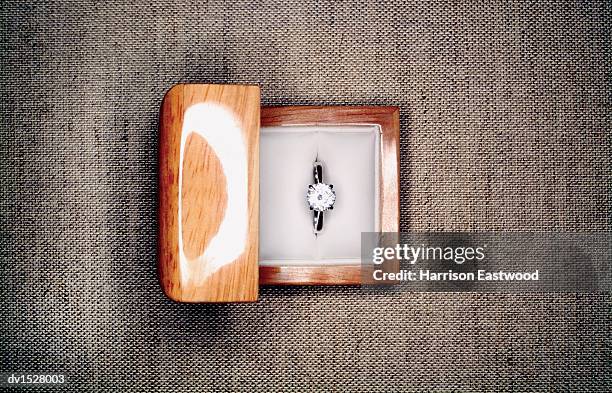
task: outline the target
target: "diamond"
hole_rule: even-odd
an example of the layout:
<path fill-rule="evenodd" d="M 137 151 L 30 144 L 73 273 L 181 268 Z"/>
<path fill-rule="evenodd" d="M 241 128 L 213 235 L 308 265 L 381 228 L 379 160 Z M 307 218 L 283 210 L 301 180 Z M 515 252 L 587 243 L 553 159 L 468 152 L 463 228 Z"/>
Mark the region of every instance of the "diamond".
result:
<path fill-rule="evenodd" d="M 310 184 L 307 194 L 307 199 L 309 206 L 312 210 L 320 211 L 324 211 L 333 207 L 336 197 L 335 191 L 333 189 L 333 185 L 328 185 L 324 183 Z"/>

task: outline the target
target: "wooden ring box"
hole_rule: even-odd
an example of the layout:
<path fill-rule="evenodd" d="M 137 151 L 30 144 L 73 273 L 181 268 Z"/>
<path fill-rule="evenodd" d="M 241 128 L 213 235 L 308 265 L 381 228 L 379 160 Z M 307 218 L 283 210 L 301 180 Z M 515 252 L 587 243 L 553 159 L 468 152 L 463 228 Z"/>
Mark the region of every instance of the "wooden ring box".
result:
<path fill-rule="evenodd" d="M 161 106 L 159 140 L 158 273 L 162 289 L 170 299 L 181 302 L 248 302 L 257 300 L 259 285 L 359 285 L 361 280 L 361 269 L 359 240 L 362 232 L 397 232 L 399 227 L 398 177 L 399 111 L 397 107 L 304 106 L 260 107 L 260 91 L 258 86 L 227 85 L 180 84 L 168 90 Z M 328 163 L 328 182 L 334 184 L 338 197 L 334 211 L 326 212 L 326 227 L 321 235 L 315 237 L 308 225 L 311 215 L 305 200 L 305 191 L 313 169 L 308 166 L 317 156 Z"/>

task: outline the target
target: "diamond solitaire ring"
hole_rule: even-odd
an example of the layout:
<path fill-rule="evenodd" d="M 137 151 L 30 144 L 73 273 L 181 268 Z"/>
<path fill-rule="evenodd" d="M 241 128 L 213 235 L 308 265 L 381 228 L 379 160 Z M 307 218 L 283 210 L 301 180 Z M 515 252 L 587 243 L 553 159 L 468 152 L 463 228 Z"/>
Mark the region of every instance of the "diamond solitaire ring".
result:
<path fill-rule="evenodd" d="M 309 207 L 313 212 L 313 223 L 314 233 L 317 234 L 323 230 L 323 212 L 327 210 L 333 209 L 336 197 L 336 193 L 333 189 L 333 185 L 324 183 L 322 173 L 322 162 L 314 161 L 313 166 L 314 184 L 308 185 L 307 200 Z"/>

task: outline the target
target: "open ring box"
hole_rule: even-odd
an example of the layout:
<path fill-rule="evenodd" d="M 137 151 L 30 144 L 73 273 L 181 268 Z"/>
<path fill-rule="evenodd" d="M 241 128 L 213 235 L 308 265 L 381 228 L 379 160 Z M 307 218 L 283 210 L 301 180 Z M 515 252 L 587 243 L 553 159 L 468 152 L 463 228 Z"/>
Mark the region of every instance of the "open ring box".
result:
<path fill-rule="evenodd" d="M 397 232 L 399 224 L 398 182 L 399 111 L 396 107 L 339 107 L 320 106 L 260 107 L 260 91 L 258 86 L 182 84 L 168 90 L 161 107 L 159 141 L 158 272 L 163 291 L 172 300 L 184 302 L 245 302 L 257 300 L 259 285 L 359 285 L 361 280 L 361 232 Z M 313 163 L 317 160 L 323 163 L 324 182 L 334 185 L 337 197 L 334 209 L 325 212 L 324 230 L 316 236 L 313 231 L 312 218 L 306 199 L 307 186 L 313 182 Z"/>

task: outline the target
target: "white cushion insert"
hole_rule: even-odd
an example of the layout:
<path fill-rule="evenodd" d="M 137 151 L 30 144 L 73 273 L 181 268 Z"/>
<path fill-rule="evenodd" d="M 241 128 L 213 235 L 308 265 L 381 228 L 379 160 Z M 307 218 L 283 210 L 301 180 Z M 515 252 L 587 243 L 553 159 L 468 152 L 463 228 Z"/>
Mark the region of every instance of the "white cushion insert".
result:
<path fill-rule="evenodd" d="M 352 126 L 289 126 L 261 128 L 260 153 L 260 265 L 305 265 L 359 263 L 361 242 L 361 232 L 377 231 L 378 212 L 379 127 L 375 125 L 356 125 Z M 333 209 L 324 213 L 324 231 L 316 237 L 312 229 L 312 214 L 306 201 L 307 185 L 313 183 L 312 164 L 317 159 L 323 163 L 323 179 L 325 183 L 333 184 L 338 198 Z"/>

